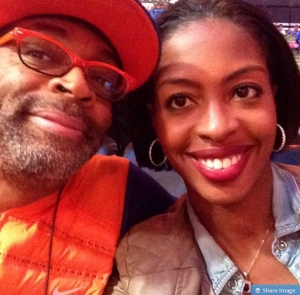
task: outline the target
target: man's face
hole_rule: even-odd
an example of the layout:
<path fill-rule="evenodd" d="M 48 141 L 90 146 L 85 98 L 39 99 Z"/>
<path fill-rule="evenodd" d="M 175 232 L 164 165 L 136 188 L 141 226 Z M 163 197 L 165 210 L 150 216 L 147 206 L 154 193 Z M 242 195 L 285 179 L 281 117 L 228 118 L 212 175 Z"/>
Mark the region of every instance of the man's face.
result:
<path fill-rule="evenodd" d="M 97 96 L 90 88 L 82 69 L 78 67 L 74 67 L 62 77 L 50 77 L 32 70 L 20 62 L 14 40 L 1 46 L 0 47 L 0 95 L 0 170 L 6 175 L 11 177 L 46 179 L 56 181 L 66 180 L 70 176 L 97 151 L 111 123 L 111 103 Z M 113 51 L 96 33 L 78 24 L 58 18 L 50 17 L 24 20 L 16 26 L 39 32 L 57 40 L 80 57 L 89 60 L 105 62 L 116 66 Z"/>

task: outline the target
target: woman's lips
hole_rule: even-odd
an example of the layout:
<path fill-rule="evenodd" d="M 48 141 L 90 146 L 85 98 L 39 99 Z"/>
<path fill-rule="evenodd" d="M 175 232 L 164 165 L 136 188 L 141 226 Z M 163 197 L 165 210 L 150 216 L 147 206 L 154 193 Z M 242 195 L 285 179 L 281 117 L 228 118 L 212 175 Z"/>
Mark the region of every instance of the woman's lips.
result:
<path fill-rule="evenodd" d="M 82 137 L 86 129 L 86 127 L 82 120 L 74 117 L 70 116 L 63 112 L 55 110 L 47 111 L 36 111 L 31 113 L 30 118 L 31 122 L 38 126 L 39 128 L 43 129 L 48 132 L 64 137 L 73 138 L 77 138 Z"/>
<path fill-rule="evenodd" d="M 237 147 L 210 149 L 203 151 L 188 153 L 191 159 L 193 164 L 196 168 L 202 175 L 208 179 L 215 181 L 227 181 L 232 180 L 236 178 L 241 174 L 245 167 L 249 156 L 247 152 L 249 146 L 241 146 Z"/>

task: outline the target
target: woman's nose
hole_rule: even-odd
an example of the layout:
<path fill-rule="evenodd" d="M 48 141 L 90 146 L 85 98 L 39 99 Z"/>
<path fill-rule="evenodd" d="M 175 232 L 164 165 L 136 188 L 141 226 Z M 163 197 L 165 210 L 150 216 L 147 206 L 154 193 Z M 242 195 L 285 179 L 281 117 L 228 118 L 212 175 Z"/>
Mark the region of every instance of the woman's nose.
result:
<path fill-rule="evenodd" d="M 83 103 L 88 104 L 93 104 L 96 99 L 96 94 L 91 90 L 87 81 L 83 70 L 79 67 L 74 67 L 63 76 L 61 77 L 55 77 L 50 80 L 48 86 L 52 92 L 59 93 L 63 94 L 66 98 L 76 100 Z"/>
<path fill-rule="evenodd" d="M 216 102 L 212 103 L 209 103 L 205 108 L 204 112 L 200 115 L 200 119 L 197 125 L 197 129 L 198 135 L 202 137 L 216 142 L 220 142 L 226 139 L 229 135 L 233 133 L 238 129 L 239 123 L 235 110 L 230 106 L 230 102 Z"/>

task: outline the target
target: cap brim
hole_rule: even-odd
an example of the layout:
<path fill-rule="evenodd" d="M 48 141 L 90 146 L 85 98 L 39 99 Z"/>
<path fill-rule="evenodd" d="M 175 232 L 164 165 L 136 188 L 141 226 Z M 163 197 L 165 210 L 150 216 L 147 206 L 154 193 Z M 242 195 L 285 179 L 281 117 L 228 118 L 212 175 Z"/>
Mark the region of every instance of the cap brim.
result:
<path fill-rule="evenodd" d="M 132 0 L 25 0 L 10 0 L 0 0 L 0 27 L 24 17 L 37 14 L 59 14 L 77 17 L 86 20 L 98 28 L 109 38 L 116 49 L 122 61 L 124 71 L 131 75 L 137 81 L 136 88 L 144 83 L 149 77 L 156 66 L 159 57 L 160 49 L 160 45 L 158 35 L 155 27 L 149 15 L 139 2 Z"/>

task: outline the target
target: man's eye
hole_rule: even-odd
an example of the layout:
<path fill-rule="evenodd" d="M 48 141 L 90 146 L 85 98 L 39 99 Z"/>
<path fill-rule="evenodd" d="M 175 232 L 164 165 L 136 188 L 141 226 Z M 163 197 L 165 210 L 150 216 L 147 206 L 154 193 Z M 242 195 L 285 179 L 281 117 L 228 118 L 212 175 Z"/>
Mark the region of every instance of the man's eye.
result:
<path fill-rule="evenodd" d="M 115 80 L 112 80 L 102 76 L 96 76 L 98 77 L 93 77 L 94 83 L 97 84 L 97 87 L 103 87 L 109 91 L 114 92 L 116 90 L 117 84 Z"/>
<path fill-rule="evenodd" d="M 28 57 L 29 57 L 45 61 L 50 61 L 51 59 L 51 58 L 48 53 L 45 52 L 41 50 L 35 49 L 30 49 L 32 50 L 27 50 L 24 54 Z"/>
<path fill-rule="evenodd" d="M 38 44 L 27 43 L 23 42 L 21 49 L 21 53 L 23 61 L 30 66 L 35 67 L 52 66 L 50 67 L 56 66 L 56 65 L 61 63 L 61 59 L 63 58 L 63 55 L 59 55 L 52 47 L 51 49 L 51 43 L 48 47 L 42 46 Z"/>
<path fill-rule="evenodd" d="M 118 91 L 122 86 L 122 84 L 124 80 L 121 75 L 110 69 L 104 68 L 106 67 L 96 66 L 92 66 L 88 68 L 88 70 L 87 75 L 91 83 L 97 88 L 101 89 L 103 92 L 105 88 L 105 90 L 113 93 L 114 92 Z"/>

